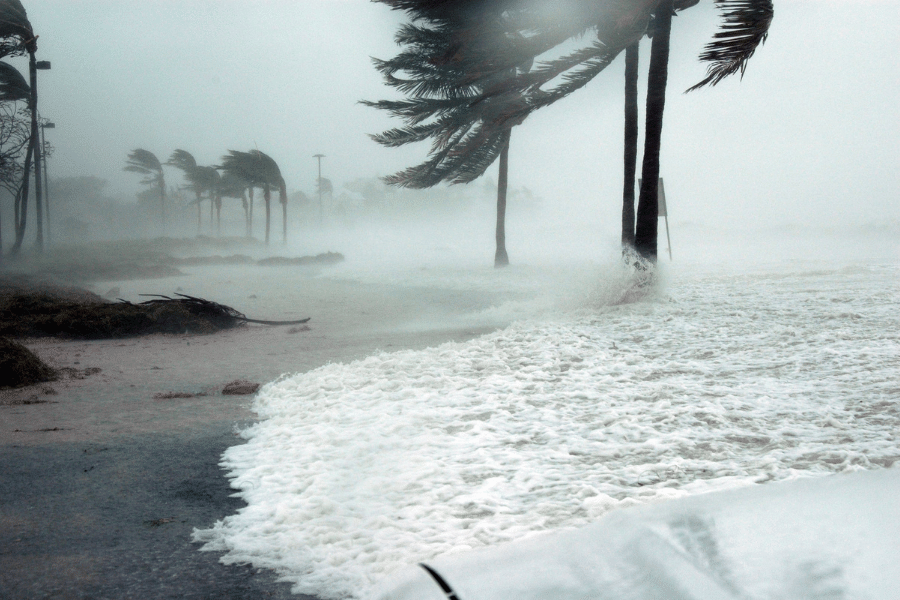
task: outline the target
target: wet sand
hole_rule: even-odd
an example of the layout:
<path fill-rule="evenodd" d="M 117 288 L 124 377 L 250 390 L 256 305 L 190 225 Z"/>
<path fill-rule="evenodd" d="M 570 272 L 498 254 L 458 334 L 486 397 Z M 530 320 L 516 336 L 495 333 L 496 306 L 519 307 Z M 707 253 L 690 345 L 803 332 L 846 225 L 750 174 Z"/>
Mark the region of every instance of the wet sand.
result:
<path fill-rule="evenodd" d="M 327 363 L 357 360 L 379 351 L 417 348 L 470 339 L 506 324 L 501 322 L 466 326 L 460 316 L 489 306 L 498 299 L 470 291 L 402 287 L 296 276 L 296 271 L 196 268 L 187 277 L 102 284 L 94 288 L 120 287 L 120 295 L 129 299 L 139 293 L 171 293 L 173 287 L 233 306 L 252 317 L 269 319 L 312 318 L 308 327 L 250 325 L 210 335 L 161 335 L 106 341 L 21 340 L 54 368 L 70 367 L 75 372 L 59 381 L 0 393 L 0 598 L 297 598 L 272 572 L 218 564 L 218 553 L 199 552 L 190 539 L 193 528 L 204 528 L 240 508 L 218 464 L 222 451 L 240 442 L 236 429 L 253 421 L 252 396 L 222 396 L 221 387 L 237 378 L 264 383 L 285 373 L 304 372 Z M 201 395 L 187 398 L 154 399 L 154 395 L 169 392 Z"/>

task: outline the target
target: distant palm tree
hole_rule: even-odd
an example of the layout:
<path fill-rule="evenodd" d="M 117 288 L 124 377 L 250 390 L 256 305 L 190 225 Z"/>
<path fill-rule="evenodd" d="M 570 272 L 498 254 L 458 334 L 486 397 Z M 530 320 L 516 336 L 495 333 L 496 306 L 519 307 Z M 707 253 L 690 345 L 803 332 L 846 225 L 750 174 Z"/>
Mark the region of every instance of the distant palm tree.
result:
<path fill-rule="evenodd" d="M 245 215 L 245 235 L 250 238 L 251 232 L 251 219 L 250 206 L 248 202 L 246 193 L 248 188 L 252 189 L 248 182 L 232 172 L 226 172 L 222 174 L 219 184 L 219 194 L 220 198 L 237 198 L 241 199 L 243 208 Z"/>
<path fill-rule="evenodd" d="M 205 191 L 210 202 L 210 223 L 212 224 L 215 212 L 216 218 L 216 223 L 217 235 L 221 233 L 221 215 L 220 176 L 216 168 L 209 166 L 198 166 L 192 174 L 187 177 L 196 181 L 203 191 Z"/>
<path fill-rule="evenodd" d="M 186 151 L 181 149 L 176 149 L 169 158 L 166 164 L 177 168 L 183 172 L 185 178 L 189 183 L 188 187 L 194 191 L 196 196 L 195 201 L 198 213 L 198 234 L 200 233 L 201 227 L 201 204 L 203 188 L 202 180 L 197 174 L 198 165 L 193 155 Z"/>
<path fill-rule="evenodd" d="M 145 176 L 140 183 L 158 187 L 160 195 L 160 212 L 162 225 L 165 226 L 166 220 L 166 206 L 167 200 L 166 193 L 166 189 L 162 164 L 152 152 L 139 148 L 134 150 L 129 154 L 126 166 L 124 171 L 135 172 Z"/>
<path fill-rule="evenodd" d="M 245 152 L 230 150 L 228 154 L 222 157 L 222 164 L 219 168 L 226 173 L 231 173 L 247 182 L 250 186 L 260 187 L 263 191 L 266 214 L 265 241 L 267 245 L 270 240 L 271 189 L 276 188 L 279 192 L 279 197 L 283 210 L 283 236 L 285 243 L 287 238 L 287 200 L 286 185 L 276 162 L 266 154 L 257 150 Z"/>

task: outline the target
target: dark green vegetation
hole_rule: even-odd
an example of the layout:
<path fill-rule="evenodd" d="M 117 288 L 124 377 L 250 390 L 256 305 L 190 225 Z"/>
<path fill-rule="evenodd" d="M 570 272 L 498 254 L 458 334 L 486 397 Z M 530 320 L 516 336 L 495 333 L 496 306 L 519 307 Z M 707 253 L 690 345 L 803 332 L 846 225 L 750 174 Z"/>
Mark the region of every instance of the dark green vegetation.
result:
<path fill-rule="evenodd" d="M 236 326 L 244 322 L 243 315 L 234 309 L 201 299 L 181 298 L 173 299 L 157 298 L 136 304 L 121 301 L 111 302 L 98 298 L 77 301 L 40 293 L 15 293 L 0 295 L 0 334 L 19 337 L 34 336 L 48 336 L 84 339 L 107 339 L 159 333 L 209 333 Z"/>
<path fill-rule="evenodd" d="M 583 87 L 607 67 L 625 48 L 632 48 L 627 77 L 631 88 L 636 80 L 637 43 L 646 35 L 653 37 L 648 80 L 643 175 L 635 226 L 627 206 L 623 211 L 623 245 L 633 246 L 646 261 L 655 261 L 658 211 L 657 200 L 661 137 L 666 88 L 671 20 L 676 11 L 693 7 L 699 0 L 598 0 L 591 2 L 571 0 L 549 4 L 524 0 L 378 0 L 394 9 L 405 11 L 411 20 L 400 27 L 395 38 L 402 51 L 393 59 L 375 61 L 387 84 L 406 95 L 406 99 L 366 103 L 402 119 L 405 125 L 372 137 L 389 148 L 431 139 L 429 158 L 423 163 L 385 179 L 391 183 L 409 187 L 430 187 L 440 182 L 467 183 L 479 177 L 498 157 L 503 161 L 508 150 L 509 132 L 536 110 L 548 106 Z M 690 89 L 715 84 L 731 74 L 745 71 L 746 63 L 766 37 L 773 13 L 772 0 L 715 0 L 722 13 L 722 27 L 700 58 L 709 64 L 708 77 Z M 625 204 L 632 197 L 636 148 L 636 96 L 629 90 L 626 112 Z M 498 257 L 502 237 L 501 216 L 505 206 L 498 197 Z M 571 41 L 578 41 L 582 47 L 564 53 L 557 49 Z"/>
<path fill-rule="evenodd" d="M 254 321 L 235 309 L 209 301 L 176 294 L 170 298 L 155 296 L 139 303 L 117 301 L 117 287 L 102 297 L 77 287 L 90 282 L 165 277 L 182 274 L 177 266 L 242 265 L 261 267 L 280 266 L 303 268 L 328 266 L 344 260 L 340 253 L 324 253 L 314 256 L 253 258 L 247 254 L 209 255 L 209 250 L 251 249 L 260 243 L 241 238 L 225 239 L 210 238 L 194 239 L 159 238 L 155 240 L 97 243 L 89 245 L 62 247 L 51 256 L 43 255 L 15 263 L 23 270 L 0 276 L 0 334 L 14 337 L 45 336 L 85 339 L 117 338 L 158 333 L 211 333 L 248 322 L 277 323 Z M 155 288 L 148 283 L 148 292 Z"/>
<path fill-rule="evenodd" d="M 17 387 L 55 380 L 57 376 L 56 372 L 46 364 L 26 347 L 5 337 L 0 336 L 0 388 Z"/>

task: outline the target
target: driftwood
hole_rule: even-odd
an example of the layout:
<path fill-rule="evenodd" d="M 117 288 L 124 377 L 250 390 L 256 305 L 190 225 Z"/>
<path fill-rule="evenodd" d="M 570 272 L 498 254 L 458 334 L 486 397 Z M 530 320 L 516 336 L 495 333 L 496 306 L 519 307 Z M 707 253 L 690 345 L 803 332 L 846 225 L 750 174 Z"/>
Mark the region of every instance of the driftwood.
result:
<path fill-rule="evenodd" d="M 190 312 L 220 316 L 243 322 L 268 325 L 293 325 L 306 323 L 310 321 L 310 317 L 297 320 L 276 321 L 252 319 L 231 307 L 204 299 L 183 294 L 175 293 L 181 298 L 172 298 L 168 296 L 156 294 L 139 294 L 143 297 L 153 297 L 154 299 L 139 303 L 139 305 L 156 305 L 170 302 L 181 303 L 192 310 Z M 124 299 L 117 299 L 121 302 L 132 304 Z"/>

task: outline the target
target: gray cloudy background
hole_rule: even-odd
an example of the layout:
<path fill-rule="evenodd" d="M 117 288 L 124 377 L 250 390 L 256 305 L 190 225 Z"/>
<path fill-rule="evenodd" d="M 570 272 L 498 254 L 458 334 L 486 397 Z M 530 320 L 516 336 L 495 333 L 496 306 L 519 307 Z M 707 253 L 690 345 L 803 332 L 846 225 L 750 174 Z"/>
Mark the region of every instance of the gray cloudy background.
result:
<path fill-rule="evenodd" d="M 110 192 L 130 198 L 139 190 L 138 177 L 121 171 L 128 151 L 138 146 L 151 150 L 164 161 L 175 148 L 188 149 L 201 164 L 215 164 L 227 149 L 260 148 L 278 161 L 290 189 L 312 193 L 316 175 L 313 153 L 325 153 L 324 172 L 338 187 L 354 179 L 388 174 L 425 159 L 427 146 L 385 150 L 366 136 L 400 123 L 356 101 L 392 97 L 371 65 L 370 56 L 388 58 L 397 51 L 392 36 L 403 15 L 364 0 L 148 0 L 27 0 L 28 16 L 40 37 L 38 59 L 52 61 L 52 70 L 38 75 L 42 114 L 58 126 L 47 134 L 57 151 L 50 161 L 51 177 L 93 175 L 109 180 Z M 762 228 L 805 223 L 820 227 L 895 225 L 900 217 L 897 101 L 900 82 L 896 53 L 900 40 L 900 3 L 893 0 L 775 0 L 776 16 L 767 42 L 752 60 L 742 82 L 736 77 L 712 89 L 682 94 L 705 73 L 696 58 L 717 27 L 717 16 L 712 0 L 706 0 L 674 19 L 662 162 L 673 222 Z M 613 234 L 619 226 L 622 148 L 623 58 L 574 96 L 536 114 L 513 132 L 510 166 L 510 185 L 529 189 L 562 212 L 581 212 Z M 644 40 L 641 69 L 645 72 L 650 47 Z M 170 182 L 181 181 L 173 169 Z M 487 175 L 496 179 L 496 165 Z"/>

